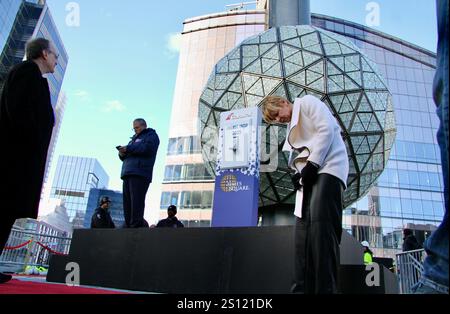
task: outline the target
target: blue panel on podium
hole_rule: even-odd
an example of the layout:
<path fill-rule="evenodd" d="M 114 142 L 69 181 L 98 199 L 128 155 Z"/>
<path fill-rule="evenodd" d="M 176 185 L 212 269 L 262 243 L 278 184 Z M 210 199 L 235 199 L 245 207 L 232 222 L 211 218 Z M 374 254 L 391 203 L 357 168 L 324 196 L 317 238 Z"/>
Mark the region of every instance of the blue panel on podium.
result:
<path fill-rule="evenodd" d="M 256 226 L 258 214 L 258 195 L 259 179 L 255 176 L 248 176 L 238 172 L 223 171 L 225 172 L 216 178 L 214 201 L 214 209 L 212 219 L 212 226 L 225 226 L 229 227 L 240 226 Z"/>
<path fill-rule="evenodd" d="M 226 112 L 221 114 L 215 187 L 212 218 L 212 227 L 257 226 L 258 208 L 259 176 L 260 158 L 260 128 L 261 114 L 259 108 L 255 107 Z"/>

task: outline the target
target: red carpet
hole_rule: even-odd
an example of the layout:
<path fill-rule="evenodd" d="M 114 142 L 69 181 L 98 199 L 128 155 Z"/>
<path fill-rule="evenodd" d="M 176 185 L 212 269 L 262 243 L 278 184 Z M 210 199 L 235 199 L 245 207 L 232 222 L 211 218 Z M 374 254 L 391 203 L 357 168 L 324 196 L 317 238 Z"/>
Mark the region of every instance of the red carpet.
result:
<path fill-rule="evenodd" d="M 0 294 L 128 294 L 123 292 L 106 290 L 97 288 L 77 287 L 72 287 L 65 285 L 61 284 L 39 283 L 40 282 L 23 281 L 14 279 L 9 282 L 4 284 L 0 284 Z"/>

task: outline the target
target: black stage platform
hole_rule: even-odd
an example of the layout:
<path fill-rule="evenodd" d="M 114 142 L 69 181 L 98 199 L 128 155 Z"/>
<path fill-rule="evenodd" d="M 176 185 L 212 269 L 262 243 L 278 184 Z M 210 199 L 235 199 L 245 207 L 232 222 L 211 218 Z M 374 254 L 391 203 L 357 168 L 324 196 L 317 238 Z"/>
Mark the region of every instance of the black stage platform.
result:
<path fill-rule="evenodd" d="M 76 262 L 80 267 L 80 284 L 151 292 L 205 294 L 239 293 L 254 294 L 289 293 L 293 276 L 293 226 L 272 226 L 272 227 L 206 228 L 185 228 L 179 229 L 163 228 L 141 229 L 79 229 L 74 232 L 69 256 L 52 256 L 47 281 L 64 283 L 69 272 L 65 270 L 67 263 Z M 381 285 L 377 287 L 368 287 L 365 283 L 367 272 L 362 262 L 363 250 L 360 244 L 348 233 L 344 232 L 341 247 L 340 292 L 345 293 L 399 293 L 395 275 L 381 265 Z"/>

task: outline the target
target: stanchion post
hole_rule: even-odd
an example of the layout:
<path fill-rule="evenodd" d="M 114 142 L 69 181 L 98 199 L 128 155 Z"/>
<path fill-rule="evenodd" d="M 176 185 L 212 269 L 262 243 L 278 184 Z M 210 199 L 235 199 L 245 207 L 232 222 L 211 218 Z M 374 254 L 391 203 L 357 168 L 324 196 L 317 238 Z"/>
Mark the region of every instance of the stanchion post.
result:
<path fill-rule="evenodd" d="M 29 261 L 31 257 L 32 251 L 34 240 L 33 236 L 31 236 L 29 244 L 27 246 L 27 252 L 24 261 L 24 266 L 23 271 L 24 273 L 28 265 Z"/>

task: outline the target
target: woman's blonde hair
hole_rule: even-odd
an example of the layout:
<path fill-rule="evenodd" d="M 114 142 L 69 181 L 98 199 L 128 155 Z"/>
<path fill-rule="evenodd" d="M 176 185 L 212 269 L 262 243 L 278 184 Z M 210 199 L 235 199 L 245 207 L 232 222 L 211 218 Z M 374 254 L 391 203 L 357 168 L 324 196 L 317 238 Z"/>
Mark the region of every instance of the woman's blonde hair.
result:
<path fill-rule="evenodd" d="M 286 101 L 286 99 L 282 97 L 278 96 L 267 96 L 263 101 L 261 107 L 263 118 L 265 122 L 270 124 L 274 122 L 283 101 Z"/>

